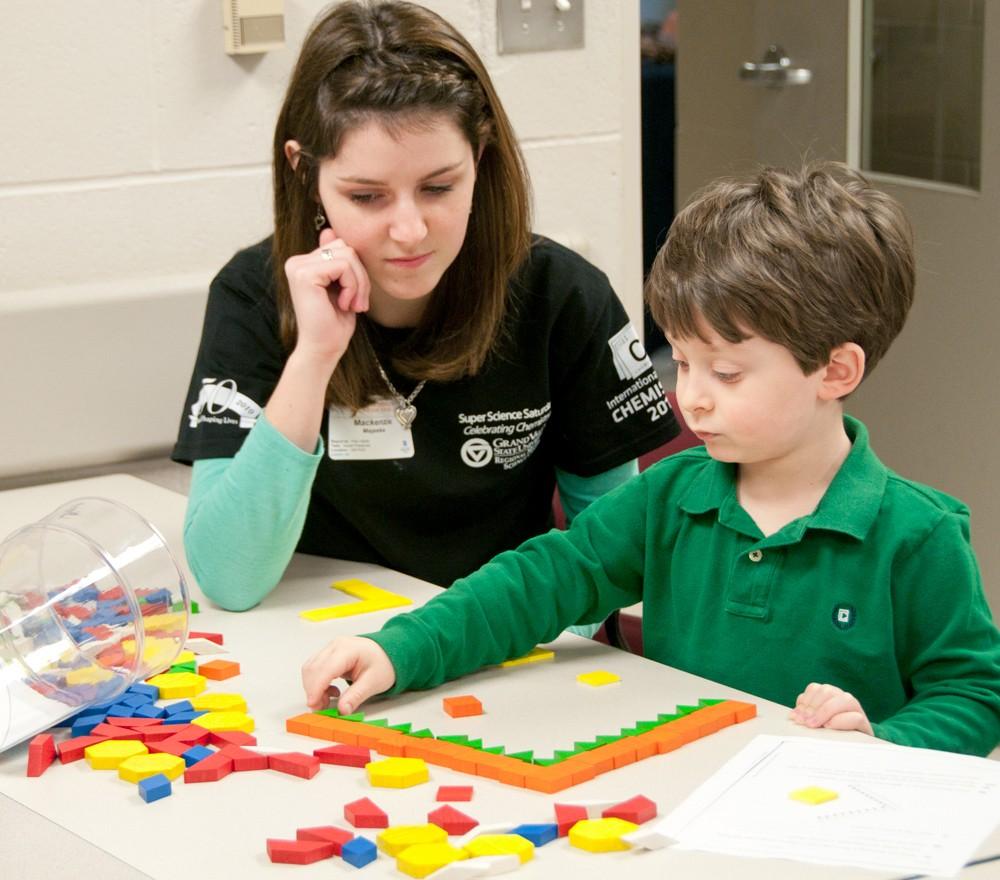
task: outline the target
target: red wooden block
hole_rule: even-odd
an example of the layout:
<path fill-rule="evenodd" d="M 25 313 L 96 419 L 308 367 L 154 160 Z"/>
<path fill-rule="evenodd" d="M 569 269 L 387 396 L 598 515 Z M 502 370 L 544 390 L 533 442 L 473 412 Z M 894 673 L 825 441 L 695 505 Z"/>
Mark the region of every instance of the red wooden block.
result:
<path fill-rule="evenodd" d="M 209 739 L 210 744 L 221 746 L 233 745 L 238 746 L 249 746 L 257 744 L 257 740 L 254 736 L 243 731 L 235 730 L 230 731 L 211 731 Z"/>
<path fill-rule="evenodd" d="M 478 821 L 472 818 L 451 806 L 446 804 L 430 812 L 427 817 L 427 821 L 442 828 L 450 835 L 459 835 L 467 832 L 478 825 Z"/>
<path fill-rule="evenodd" d="M 185 783 L 213 782 L 219 780 L 233 771 L 233 762 L 231 758 L 218 752 L 189 767 L 184 774 Z"/>
<path fill-rule="evenodd" d="M 84 751 L 88 746 L 105 741 L 108 737 L 97 735 L 85 735 L 66 740 L 58 744 L 57 749 L 60 761 L 65 764 L 82 759 L 84 756 Z"/>
<path fill-rule="evenodd" d="M 341 744 L 315 749 L 312 754 L 323 763 L 357 767 L 363 767 L 372 760 L 370 750 L 366 748 Z"/>
<path fill-rule="evenodd" d="M 27 777 L 39 777 L 54 761 L 56 757 L 56 746 L 52 734 L 40 734 L 31 739 L 28 750 Z"/>
<path fill-rule="evenodd" d="M 233 771 L 238 772 L 268 769 L 269 763 L 267 755 L 248 750 L 236 745 L 228 745 L 221 749 L 220 753 L 230 758 L 233 763 Z"/>
<path fill-rule="evenodd" d="M 437 793 L 436 801 L 471 801 L 473 793 L 473 786 L 440 786 Z"/>
<path fill-rule="evenodd" d="M 105 723 L 118 727 L 131 729 L 133 728 L 145 728 L 164 725 L 162 719 L 156 718 L 141 718 L 110 716 L 105 719 Z M 147 731 L 143 730 L 139 731 L 143 734 Z"/>
<path fill-rule="evenodd" d="M 91 732 L 92 735 L 99 735 L 110 739 L 123 740 L 141 740 L 142 736 L 138 730 L 134 730 L 120 727 L 103 722 L 94 727 Z"/>
<path fill-rule="evenodd" d="M 319 759 L 313 756 L 297 752 L 270 754 L 268 758 L 269 768 L 291 775 L 306 779 L 314 777 L 319 771 L 321 765 Z"/>
<path fill-rule="evenodd" d="M 321 826 L 319 827 L 301 828 L 296 831 L 296 840 L 311 841 L 319 841 L 329 843 L 334 846 L 334 855 L 340 855 L 343 844 L 353 839 L 355 835 L 350 831 L 333 826 Z"/>
<path fill-rule="evenodd" d="M 443 707 L 445 712 L 452 717 L 464 717 L 483 714 L 483 710 L 481 702 L 472 695 L 461 695 L 463 696 L 448 697 L 443 699 Z"/>
<path fill-rule="evenodd" d="M 184 740 L 175 737 L 171 737 L 163 740 L 152 740 L 148 739 L 144 741 L 148 749 L 152 753 L 163 752 L 180 757 L 191 748 L 192 744 Z"/>
<path fill-rule="evenodd" d="M 323 841 L 313 841 L 268 839 L 266 843 L 268 857 L 272 863 L 309 864 L 332 857 L 336 854 L 334 844 Z"/>
<path fill-rule="evenodd" d="M 603 818 L 619 818 L 635 824 L 642 824 L 657 816 L 657 807 L 654 802 L 642 795 L 638 795 L 630 799 L 607 808 L 602 813 Z"/>
<path fill-rule="evenodd" d="M 105 601 L 124 598 L 124 589 L 120 586 L 115 586 L 117 587 L 110 588 L 100 593 L 98 597 L 99 601 Z"/>
<path fill-rule="evenodd" d="M 194 724 L 187 724 L 180 730 L 174 734 L 174 738 L 193 744 L 206 744 L 210 741 L 211 733 L 208 729 Z"/>
<path fill-rule="evenodd" d="M 198 665 L 198 674 L 213 680 L 225 680 L 240 674 L 240 666 L 239 662 L 216 659 Z"/>
<path fill-rule="evenodd" d="M 556 823 L 558 827 L 558 833 L 560 837 L 568 835 L 569 831 L 576 822 L 587 819 L 588 815 L 586 807 L 575 805 L 554 804 Z"/>
<path fill-rule="evenodd" d="M 354 827 L 373 828 L 386 828 L 390 825 L 388 815 L 368 798 L 363 798 L 344 805 L 344 816 Z"/>
<path fill-rule="evenodd" d="M 188 638 L 200 638 L 209 640 L 221 646 L 224 644 L 224 639 L 222 634 L 210 632 L 196 631 L 190 631 L 188 634 Z"/>

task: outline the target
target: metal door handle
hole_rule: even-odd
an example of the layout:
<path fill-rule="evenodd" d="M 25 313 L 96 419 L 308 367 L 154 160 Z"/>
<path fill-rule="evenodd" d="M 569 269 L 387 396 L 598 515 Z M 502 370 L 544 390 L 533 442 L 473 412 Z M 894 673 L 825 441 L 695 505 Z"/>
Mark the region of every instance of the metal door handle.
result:
<path fill-rule="evenodd" d="M 773 44 L 768 47 L 760 63 L 745 62 L 741 67 L 739 77 L 743 79 L 774 88 L 778 88 L 788 85 L 801 85 L 809 83 L 812 78 L 812 70 L 805 68 L 791 67 L 791 60 L 780 45 Z"/>

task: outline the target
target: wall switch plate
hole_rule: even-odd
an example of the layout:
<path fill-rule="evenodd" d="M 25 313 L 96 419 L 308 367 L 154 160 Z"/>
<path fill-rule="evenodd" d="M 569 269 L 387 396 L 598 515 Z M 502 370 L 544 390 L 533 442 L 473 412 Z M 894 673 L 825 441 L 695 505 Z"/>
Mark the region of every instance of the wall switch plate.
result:
<path fill-rule="evenodd" d="M 284 25 L 284 0 L 222 0 L 224 36 L 224 47 L 227 54 L 255 54 L 283 48 L 285 44 Z"/>
<path fill-rule="evenodd" d="M 584 48 L 584 0 L 497 0 L 498 38 L 498 53 L 503 54 L 573 49 Z"/>

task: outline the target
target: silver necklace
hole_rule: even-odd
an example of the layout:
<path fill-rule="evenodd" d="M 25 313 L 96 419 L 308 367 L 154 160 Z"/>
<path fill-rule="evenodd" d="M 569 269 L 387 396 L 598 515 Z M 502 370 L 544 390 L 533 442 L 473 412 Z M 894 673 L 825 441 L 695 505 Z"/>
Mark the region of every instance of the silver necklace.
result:
<path fill-rule="evenodd" d="M 380 376 L 388 388 L 396 404 L 394 412 L 396 418 L 404 429 L 409 429 L 417 416 L 417 410 L 413 402 L 426 383 L 426 379 L 421 380 L 409 396 L 404 397 L 395 387 L 382 366 L 370 340 L 365 336 L 366 342 Z"/>

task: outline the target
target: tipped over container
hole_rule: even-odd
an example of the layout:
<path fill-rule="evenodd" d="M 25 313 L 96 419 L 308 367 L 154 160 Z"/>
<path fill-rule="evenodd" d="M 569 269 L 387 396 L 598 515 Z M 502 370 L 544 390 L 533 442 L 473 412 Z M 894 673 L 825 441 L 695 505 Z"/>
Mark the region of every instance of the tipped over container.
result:
<path fill-rule="evenodd" d="M 0 752 L 55 725 L 85 708 L 112 702 L 132 684 L 168 668 L 182 649 L 188 632 L 189 598 L 184 578 L 163 537 L 147 520 L 125 505 L 104 498 L 88 497 L 67 502 L 45 518 L 12 532 L 0 545 Z"/>

